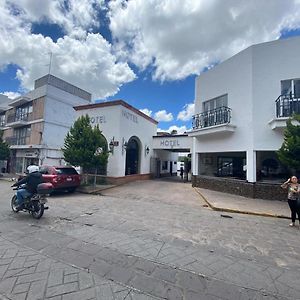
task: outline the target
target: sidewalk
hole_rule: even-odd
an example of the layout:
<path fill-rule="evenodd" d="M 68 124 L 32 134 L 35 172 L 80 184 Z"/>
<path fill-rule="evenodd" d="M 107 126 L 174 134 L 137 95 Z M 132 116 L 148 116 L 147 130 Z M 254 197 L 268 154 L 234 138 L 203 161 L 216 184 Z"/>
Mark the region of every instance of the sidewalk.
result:
<path fill-rule="evenodd" d="M 206 189 L 200 188 L 194 188 L 198 193 L 204 200 L 210 208 L 214 210 L 227 212 L 234 213 L 238 213 L 256 215 L 270 217 L 286 218 L 290 219 L 290 211 L 287 202 L 284 201 L 268 200 L 249 198 L 244 197 L 236 195 L 224 193 Z"/>

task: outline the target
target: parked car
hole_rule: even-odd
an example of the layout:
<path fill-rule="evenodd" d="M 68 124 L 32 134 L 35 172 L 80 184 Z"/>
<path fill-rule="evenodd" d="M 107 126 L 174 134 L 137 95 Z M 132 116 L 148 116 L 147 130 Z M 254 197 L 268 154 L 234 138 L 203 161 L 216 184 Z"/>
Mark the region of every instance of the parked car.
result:
<path fill-rule="evenodd" d="M 44 181 L 52 183 L 53 186 L 55 191 L 60 190 L 66 190 L 71 193 L 75 191 L 78 186 L 80 185 L 81 179 L 80 175 L 79 175 L 75 169 L 75 168 L 67 166 L 41 166 L 40 171 L 42 174 Z"/>

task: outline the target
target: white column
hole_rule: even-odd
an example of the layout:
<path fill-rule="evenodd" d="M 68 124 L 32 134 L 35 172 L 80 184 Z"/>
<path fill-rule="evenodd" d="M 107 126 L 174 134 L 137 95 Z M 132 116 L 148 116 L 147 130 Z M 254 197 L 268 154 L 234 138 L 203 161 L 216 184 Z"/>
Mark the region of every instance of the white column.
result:
<path fill-rule="evenodd" d="M 247 165 L 247 170 L 246 175 L 248 183 L 249 182 L 255 183 L 256 181 L 256 151 L 250 150 L 248 150 L 247 153 L 246 157 Z"/>
<path fill-rule="evenodd" d="M 196 146 L 197 140 L 196 142 L 196 137 L 193 137 L 192 152 L 192 174 L 194 175 L 198 175 L 198 158 L 199 156 L 197 152 L 196 151 Z"/>

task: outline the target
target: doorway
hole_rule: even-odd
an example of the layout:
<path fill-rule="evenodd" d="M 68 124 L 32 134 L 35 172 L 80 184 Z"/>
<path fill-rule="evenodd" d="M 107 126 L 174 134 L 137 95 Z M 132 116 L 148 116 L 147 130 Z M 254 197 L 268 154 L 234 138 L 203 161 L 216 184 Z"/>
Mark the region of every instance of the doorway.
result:
<path fill-rule="evenodd" d="M 140 143 L 137 137 L 131 137 L 128 142 L 126 149 L 126 158 L 125 175 L 128 175 L 139 174 L 140 160 Z"/>

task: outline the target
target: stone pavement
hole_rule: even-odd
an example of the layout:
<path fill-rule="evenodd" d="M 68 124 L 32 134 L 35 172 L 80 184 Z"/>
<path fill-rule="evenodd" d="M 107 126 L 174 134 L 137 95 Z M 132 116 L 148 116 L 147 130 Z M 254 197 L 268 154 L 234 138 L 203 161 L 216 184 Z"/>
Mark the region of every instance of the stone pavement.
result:
<path fill-rule="evenodd" d="M 284 218 L 290 218 L 290 211 L 288 206 L 287 201 L 282 201 L 248 198 L 236 195 L 219 192 L 201 188 L 195 188 L 195 189 L 211 208 L 215 210 L 227 212 L 232 212 L 257 215 L 262 216 L 266 216 Z"/>
<path fill-rule="evenodd" d="M 232 218 L 222 218 L 220 213 L 204 207 L 204 202 L 189 184 L 177 184 L 158 181 L 146 181 L 134 183 L 108 190 L 102 196 L 77 194 L 72 195 L 62 194 L 49 198 L 49 209 L 41 220 L 37 221 L 23 213 L 13 214 L 9 207 L 9 183 L 0 182 L 0 293 L 9 299 L 184 299 L 299 299 L 300 291 L 299 269 L 300 265 L 300 230 L 289 228 L 287 220 L 235 214 Z"/>

